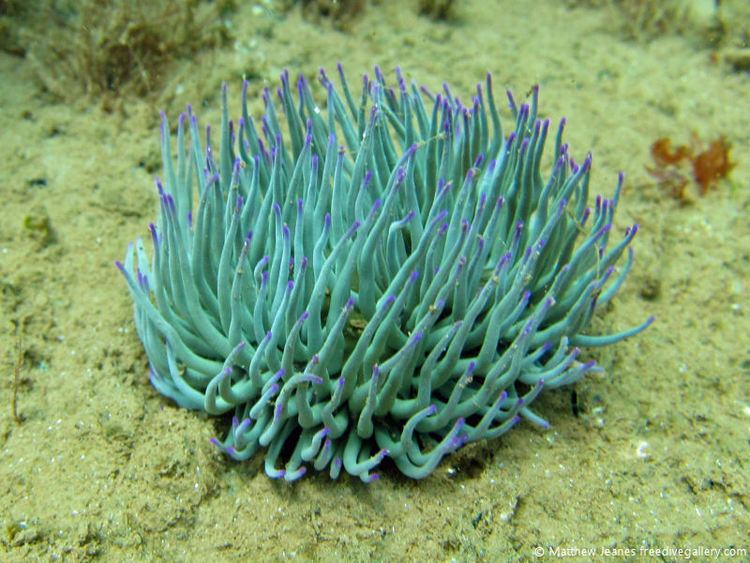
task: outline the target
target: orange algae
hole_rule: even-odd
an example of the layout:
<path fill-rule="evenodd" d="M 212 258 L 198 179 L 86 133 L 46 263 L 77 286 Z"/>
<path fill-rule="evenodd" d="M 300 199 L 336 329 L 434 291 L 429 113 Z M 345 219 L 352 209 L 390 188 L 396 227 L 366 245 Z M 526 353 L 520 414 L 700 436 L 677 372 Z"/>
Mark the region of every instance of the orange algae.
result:
<path fill-rule="evenodd" d="M 731 170 L 737 164 L 730 159 L 731 144 L 721 135 L 709 143 L 707 149 L 697 134 L 692 134 L 690 145 L 680 145 L 673 148 L 671 139 L 667 137 L 657 139 L 651 146 L 651 154 L 655 167 L 646 167 L 647 171 L 658 180 L 659 185 L 669 190 L 671 196 L 681 201 L 687 200 L 686 188 L 691 178 L 698 187 L 700 195 L 705 195 L 708 191 L 716 186 L 721 179 L 726 178 Z"/>

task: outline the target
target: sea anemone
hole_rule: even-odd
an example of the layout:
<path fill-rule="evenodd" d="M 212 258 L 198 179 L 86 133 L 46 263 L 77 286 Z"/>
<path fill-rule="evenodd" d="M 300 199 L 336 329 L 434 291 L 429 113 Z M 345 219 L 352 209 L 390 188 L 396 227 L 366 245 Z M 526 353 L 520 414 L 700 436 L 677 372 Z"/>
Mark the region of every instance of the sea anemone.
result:
<path fill-rule="evenodd" d="M 522 419 L 548 426 L 529 406 L 543 389 L 567 385 L 598 368 L 593 360 L 579 362 L 580 347 L 609 345 L 644 330 L 652 320 L 614 335 L 585 335 L 595 309 L 613 299 L 630 269 L 636 224 L 616 243 L 608 244 L 623 180 L 621 174 L 612 199 L 597 197 L 593 209 L 587 206 L 592 155 L 576 164 L 562 140 L 564 118 L 556 132 L 549 174 L 543 179 L 543 151 L 551 121 L 537 119 L 538 88 L 522 106 L 507 94 L 516 126 L 505 136 L 493 96 L 490 75 L 466 106 L 445 85 L 438 95 L 408 84 L 397 69 L 397 86 L 391 89 L 377 67 L 373 79 L 364 76 L 361 97 L 355 99 L 339 66 L 340 91 L 321 69 L 320 82 L 327 95 L 325 110 L 318 105 L 304 76 L 294 85 L 284 71 L 277 94 L 283 119 L 266 89 L 259 133 L 247 110 L 248 82 L 243 83 L 242 115 L 235 125 L 228 117 L 226 84 L 222 90 L 222 124 L 217 157 L 208 127 L 203 150 L 198 122 L 190 107 L 178 118 L 175 161 L 166 115 L 161 126 L 164 181 L 156 180 L 161 205 L 158 223 L 150 226 L 154 257 L 150 260 L 140 240 L 131 244 L 121 268 L 134 299 L 136 328 L 148 356 L 152 386 L 181 406 L 215 415 L 234 412 L 226 439 L 212 441 L 233 459 L 246 460 L 264 447 L 266 475 L 293 481 L 311 467 L 337 478 L 342 469 L 368 483 L 379 476 L 373 470 L 388 457 L 404 475 L 417 479 L 429 475 L 444 457 L 468 443 L 500 436 Z M 627 249 L 623 266 L 614 267 Z"/>

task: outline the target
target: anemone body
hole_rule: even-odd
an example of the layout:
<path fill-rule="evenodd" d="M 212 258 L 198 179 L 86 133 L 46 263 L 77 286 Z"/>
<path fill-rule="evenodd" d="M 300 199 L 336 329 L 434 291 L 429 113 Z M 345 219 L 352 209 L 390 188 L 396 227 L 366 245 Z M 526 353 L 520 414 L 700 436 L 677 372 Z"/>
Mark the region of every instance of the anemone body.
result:
<path fill-rule="evenodd" d="M 466 106 L 446 88 L 436 95 L 405 82 L 400 72 L 392 89 L 377 67 L 373 79 L 364 77 L 361 95 L 354 97 L 339 67 L 340 90 L 322 70 L 319 78 L 327 94 L 325 109 L 319 108 L 304 77 L 292 85 L 286 72 L 276 93 L 280 113 L 269 90 L 264 93 L 265 111 L 257 128 L 247 111 L 247 83 L 243 85 L 242 116 L 235 125 L 228 117 L 226 85 L 222 90 L 223 114 L 217 154 L 208 128 L 204 150 L 197 120 L 190 107 L 179 119 L 175 148 L 165 116 L 162 124 L 163 182 L 157 181 L 161 209 L 156 226 L 152 224 L 153 258 L 148 257 L 141 240 L 130 246 L 121 268 L 134 299 L 136 328 L 148 356 L 152 385 L 181 406 L 215 415 L 234 414 L 227 437 L 213 442 L 235 460 L 247 459 L 263 449 L 267 475 L 295 481 L 310 468 L 338 477 L 342 470 L 367 482 L 379 477 L 374 470 L 386 456 L 408 477 L 421 478 L 431 474 L 442 458 L 469 442 L 500 436 L 522 419 L 547 425 L 530 407 L 542 389 L 571 384 L 598 366 L 578 361 L 579 346 L 608 345 L 643 330 L 651 321 L 621 333 L 599 336 L 585 334 L 595 309 L 613 298 L 631 267 L 634 225 L 615 243 L 608 241 L 623 180 L 621 175 L 611 199 L 597 197 L 593 208 L 587 207 L 591 155 L 576 165 L 562 139 L 564 119 L 556 130 L 548 174 L 542 175 L 542 160 L 551 122 L 537 119 L 538 90 L 521 106 L 507 93 L 515 126 L 505 135 L 494 100 L 490 75 Z M 627 249 L 622 268 L 614 268 Z"/>

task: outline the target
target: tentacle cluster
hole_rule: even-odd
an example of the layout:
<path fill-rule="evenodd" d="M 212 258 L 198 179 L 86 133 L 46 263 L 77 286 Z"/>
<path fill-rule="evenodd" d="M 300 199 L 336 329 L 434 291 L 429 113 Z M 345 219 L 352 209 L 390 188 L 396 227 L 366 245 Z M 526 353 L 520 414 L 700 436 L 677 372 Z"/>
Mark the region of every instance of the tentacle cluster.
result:
<path fill-rule="evenodd" d="M 386 456 L 410 478 L 425 478 L 444 457 L 467 443 L 501 435 L 523 418 L 546 425 L 529 407 L 541 390 L 571 383 L 596 368 L 594 362 L 579 363 L 579 346 L 607 345 L 642 331 L 652 320 L 624 332 L 599 337 L 584 333 L 597 306 L 613 298 L 630 269 L 635 225 L 615 244 L 608 240 L 622 184 L 621 176 L 612 199 L 597 197 L 593 208 L 587 207 L 591 156 L 576 164 L 562 140 L 564 119 L 554 135 L 554 162 L 546 178 L 542 174 L 542 157 L 551 122 L 537 118 L 537 88 L 528 103 L 519 106 L 508 92 L 515 127 L 505 136 L 495 104 L 489 75 L 466 106 L 446 87 L 437 95 L 407 84 L 398 70 L 396 88 L 390 88 L 377 67 L 373 78 L 364 77 L 361 95 L 355 99 L 340 68 L 340 90 L 322 70 L 319 78 L 327 94 L 325 111 L 316 104 L 307 81 L 301 77 L 294 85 L 285 71 L 275 97 L 264 91 L 265 113 L 257 124 L 247 111 L 248 83 L 243 84 L 242 115 L 236 123 L 228 117 L 226 84 L 222 91 L 223 115 L 217 153 L 208 127 L 203 148 L 198 123 L 190 107 L 178 120 L 175 148 L 165 115 L 162 122 L 163 182 L 157 181 L 160 200 L 159 222 L 151 227 L 153 258 L 148 257 L 141 240 L 130 246 L 121 268 L 134 300 L 137 332 L 146 349 L 154 388 L 182 406 L 216 415 L 234 413 L 228 436 L 215 444 L 234 459 L 247 459 L 264 447 L 266 474 L 295 481 L 310 467 L 336 478 L 342 470 L 367 482 L 378 478 L 374 470 Z M 614 269 L 624 251 L 624 266 Z"/>

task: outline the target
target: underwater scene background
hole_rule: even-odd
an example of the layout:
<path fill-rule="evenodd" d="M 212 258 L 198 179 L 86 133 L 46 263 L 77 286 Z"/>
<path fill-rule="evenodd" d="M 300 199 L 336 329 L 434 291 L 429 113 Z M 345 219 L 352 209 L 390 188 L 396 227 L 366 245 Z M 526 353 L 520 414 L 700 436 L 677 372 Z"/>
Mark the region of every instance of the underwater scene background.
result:
<path fill-rule="evenodd" d="M 279 560 L 497 560 L 563 556 L 679 559 L 744 556 L 750 527 L 750 365 L 748 291 L 750 276 L 750 45 L 750 10 L 744 1 L 542 0 L 531 5 L 521 0 L 420 0 L 219 2 L 163 0 L 153 2 L 0 1 L 0 195 L 0 349 L 4 363 L 0 383 L 0 553 L 4 560 Z M 311 472 L 295 484 L 267 478 L 261 454 L 241 463 L 227 458 L 210 440 L 226 434 L 231 422 L 180 408 L 149 385 L 148 363 L 137 334 L 126 284 L 113 264 L 135 237 L 146 237 L 160 206 L 152 178 L 162 175 L 159 132 L 161 110 L 174 122 L 189 102 L 219 139 L 222 82 L 229 84 L 229 116 L 238 117 L 243 77 L 248 81 L 248 111 L 259 117 L 264 87 L 276 88 L 283 70 L 307 76 L 319 100 L 326 96 L 317 79 L 321 66 L 333 75 L 341 62 L 357 96 L 361 77 L 377 64 L 390 79 L 396 66 L 412 81 L 436 93 L 447 82 L 455 95 L 468 102 L 489 71 L 506 131 L 514 127 L 504 90 L 523 102 L 540 85 L 540 118 L 567 119 L 565 139 L 576 162 L 593 153 L 590 193 L 612 197 L 620 170 L 626 174 L 612 236 L 619 241 L 628 225 L 639 224 L 634 265 L 616 298 L 598 310 L 587 333 L 609 334 L 657 317 L 647 331 L 606 348 L 582 348 L 581 362 L 595 360 L 604 370 L 536 398 L 533 411 L 552 424 L 548 430 L 525 422 L 498 438 L 471 443 L 448 456 L 423 480 L 408 479 L 386 458 L 375 483 Z"/>

